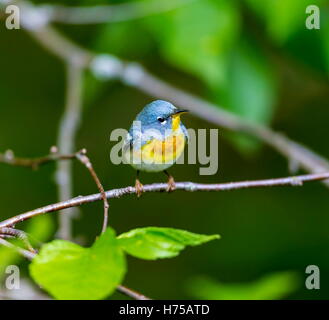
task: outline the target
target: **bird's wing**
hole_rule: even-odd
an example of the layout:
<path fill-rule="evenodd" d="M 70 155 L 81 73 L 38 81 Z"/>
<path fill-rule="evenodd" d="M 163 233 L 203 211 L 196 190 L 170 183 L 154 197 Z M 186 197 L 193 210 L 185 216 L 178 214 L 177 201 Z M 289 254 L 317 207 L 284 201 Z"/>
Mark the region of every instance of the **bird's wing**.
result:
<path fill-rule="evenodd" d="M 132 148 L 133 144 L 133 139 L 132 135 L 128 132 L 123 143 L 122 150 L 124 153 L 130 149 Z"/>
<path fill-rule="evenodd" d="M 130 150 L 134 148 L 139 149 L 150 141 L 150 137 L 142 133 L 139 127 L 134 127 L 136 126 L 132 125 L 128 132 L 123 144 L 123 151 L 127 151 L 129 148 Z"/>

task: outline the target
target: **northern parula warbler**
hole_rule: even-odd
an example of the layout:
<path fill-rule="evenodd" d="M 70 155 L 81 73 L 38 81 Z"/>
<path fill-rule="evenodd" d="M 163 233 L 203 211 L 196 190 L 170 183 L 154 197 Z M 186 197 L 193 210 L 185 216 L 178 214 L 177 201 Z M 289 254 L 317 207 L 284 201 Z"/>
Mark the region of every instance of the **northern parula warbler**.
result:
<path fill-rule="evenodd" d="M 156 172 L 164 171 L 168 178 L 168 183 L 167 192 L 171 191 L 175 189 L 175 183 L 174 179 L 166 170 L 172 166 L 183 152 L 185 146 L 188 140 L 188 134 L 185 127 L 180 120 L 180 116 L 188 110 L 179 110 L 171 103 L 161 100 L 156 100 L 145 106 L 142 111 L 138 114 L 129 131 L 123 145 L 123 156 L 127 163 L 137 170 L 137 175 L 135 185 L 137 195 L 140 196 L 143 191 L 143 186 L 139 180 L 139 171 Z"/>

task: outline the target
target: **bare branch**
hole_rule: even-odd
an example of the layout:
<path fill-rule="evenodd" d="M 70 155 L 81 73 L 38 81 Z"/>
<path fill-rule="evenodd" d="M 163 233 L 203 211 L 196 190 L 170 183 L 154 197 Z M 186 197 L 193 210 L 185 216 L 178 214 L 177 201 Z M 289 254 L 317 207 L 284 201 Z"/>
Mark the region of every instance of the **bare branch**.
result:
<path fill-rule="evenodd" d="M 2 245 L 8 248 L 12 249 L 26 258 L 26 259 L 31 260 L 32 260 L 35 255 L 36 254 L 32 252 L 21 248 L 17 246 L 16 246 L 9 242 L 5 240 L 0 237 L 0 245 Z"/>
<path fill-rule="evenodd" d="M 121 285 L 117 287 L 117 291 L 118 291 L 136 300 L 153 300 L 140 293 L 125 286 Z"/>
<path fill-rule="evenodd" d="M 58 5 L 42 5 L 36 8 L 36 10 L 41 9 L 46 9 L 45 14 L 48 14 L 49 21 L 58 22 L 66 24 L 93 24 L 102 23 L 117 22 L 141 18 L 147 16 L 149 16 L 173 10 L 179 7 L 190 3 L 197 0 L 181 0 L 173 2 L 169 1 L 157 0 L 151 2 L 145 0 L 141 2 L 125 3 L 113 5 L 103 5 L 80 7 L 69 7 Z"/>
<path fill-rule="evenodd" d="M 84 50 L 67 38 L 66 38 L 59 33 L 53 28 L 49 26 L 39 27 L 37 30 L 24 29 L 46 49 L 51 53 L 57 56 L 65 62 L 70 63 L 73 61 L 74 64 L 85 67 L 88 66 L 93 56 L 93 55 L 86 50 Z"/>
<path fill-rule="evenodd" d="M 191 182 L 176 182 L 176 190 L 181 190 L 190 192 L 201 191 L 225 191 L 242 189 L 281 186 L 301 186 L 304 182 L 325 180 L 329 180 L 329 172 L 324 173 L 303 175 L 297 176 L 272 179 L 248 181 L 213 184 L 203 184 Z M 87 203 L 103 200 L 101 193 L 84 196 L 81 196 L 68 200 L 49 205 L 15 216 L 4 221 L 0 222 L 0 228 L 13 226 L 20 222 L 27 220 L 36 216 L 69 208 L 80 206 Z M 135 187 L 129 186 L 128 187 L 106 191 L 106 196 L 108 199 L 113 198 L 120 198 L 123 196 L 136 193 Z M 167 190 L 167 183 L 153 183 L 155 184 L 143 185 L 143 192 L 163 192 Z"/>
<path fill-rule="evenodd" d="M 82 93 L 82 80 L 83 72 L 80 66 L 74 62 L 70 62 L 67 66 L 67 78 L 66 101 L 65 110 L 59 125 L 58 132 L 58 139 L 57 144 L 59 153 L 66 154 L 71 154 L 75 148 L 75 138 L 80 122 L 82 107 L 82 103 L 81 99 Z M 72 169 L 72 162 L 60 162 L 57 163 L 57 169 L 55 174 L 57 187 L 58 187 L 59 199 L 61 201 L 72 198 L 73 194 Z M 77 210 L 72 209 L 64 215 L 59 215 L 59 223 L 58 234 L 60 238 L 70 240 L 72 237 L 72 218 L 77 215 Z"/>
<path fill-rule="evenodd" d="M 0 229 L 0 237 L 3 236 L 7 236 L 17 238 L 22 241 L 30 252 L 35 253 L 36 253 L 36 251 L 32 246 L 29 240 L 28 236 L 24 231 L 12 228 L 5 227 Z"/>
<path fill-rule="evenodd" d="M 84 148 L 82 151 L 76 154 L 77 159 L 83 164 L 84 164 L 91 174 L 101 194 L 104 205 L 104 217 L 102 229 L 102 233 L 105 232 L 108 224 L 108 214 L 109 204 L 107 200 L 106 194 L 102 185 L 94 169 L 90 160 L 86 155 L 86 151 Z"/>
<path fill-rule="evenodd" d="M 0 163 L 8 164 L 14 166 L 29 167 L 27 168 L 37 169 L 42 165 L 48 164 L 48 163 L 60 160 L 68 160 L 73 159 L 77 156 L 74 154 L 69 154 L 65 155 L 59 154 L 56 152 L 51 152 L 50 154 L 43 157 L 33 158 L 32 159 L 28 158 L 16 158 L 12 150 L 8 150 L 3 154 L 0 153 Z M 55 149 L 53 146 L 51 151 Z"/>

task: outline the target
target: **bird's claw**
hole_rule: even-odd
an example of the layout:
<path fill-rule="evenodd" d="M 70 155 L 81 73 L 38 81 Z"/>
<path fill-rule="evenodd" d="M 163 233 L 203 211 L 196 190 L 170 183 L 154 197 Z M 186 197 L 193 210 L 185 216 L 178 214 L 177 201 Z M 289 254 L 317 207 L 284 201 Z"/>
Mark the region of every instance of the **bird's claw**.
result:
<path fill-rule="evenodd" d="M 141 182 L 137 179 L 136 178 L 135 186 L 137 197 L 140 197 L 142 194 L 144 190 L 143 189 L 143 184 L 141 184 Z"/>
<path fill-rule="evenodd" d="M 167 188 L 166 190 L 167 192 L 171 192 L 175 190 L 176 189 L 176 185 L 173 177 L 171 176 L 169 176 L 167 184 Z"/>

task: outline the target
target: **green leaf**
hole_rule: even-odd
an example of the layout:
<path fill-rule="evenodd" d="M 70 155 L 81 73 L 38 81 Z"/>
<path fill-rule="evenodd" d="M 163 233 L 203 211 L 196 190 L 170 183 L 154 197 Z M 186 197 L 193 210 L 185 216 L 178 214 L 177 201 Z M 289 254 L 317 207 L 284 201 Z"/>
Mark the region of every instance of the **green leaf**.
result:
<path fill-rule="evenodd" d="M 152 260 L 164 258 L 169 258 L 177 256 L 186 246 L 194 246 L 202 244 L 215 239 L 219 239 L 220 235 L 201 235 L 182 230 L 170 228 L 148 227 L 142 228 L 134 229 L 126 233 L 124 233 L 118 236 L 119 243 L 126 252 L 135 257 L 148 260 Z"/>
<path fill-rule="evenodd" d="M 271 300 L 284 298 L 298 289 L 302 282 L 298 275 L 293 272 L 278 272 L 263 277 L 255 281 L 246 283 L 221 283 L 205 277 L 199 277 L 191 280 L 188 284 L 187 288 L 192 296 L 198 299 L 227 300 Z"/>
<path fill-rule="evenodd" d="M 62 240 L 55 240 L 43 246 L 39 254 L 35 257 L 30 265 L 30 273 L 34 280 L 57 299 L 102 299 L 112 293 L 121 282 L 126 271 L 126 264 L 124 255 L 118 244 L 113 230 L 108 228 L 106 232 L 96 241 L 91 248 L 84 248 L 76 244 Z"/>
<path fill-rule="evenodd" d="M 199 77 L 212 87 L 217 87 L 225 82 L 227 69 L 227 63 L 232 45 L 236 42 L 240 27 L 240 18 L 239 13 L 233 1 L 225 0 L 203 0 L 201 1 L 195 1 L 183 7 L 163 15 L 146 19 L 148 22 L 150 30 L 153 34 L 159 45 L 161 53 L 166 60 L 174 66 Z"/>

